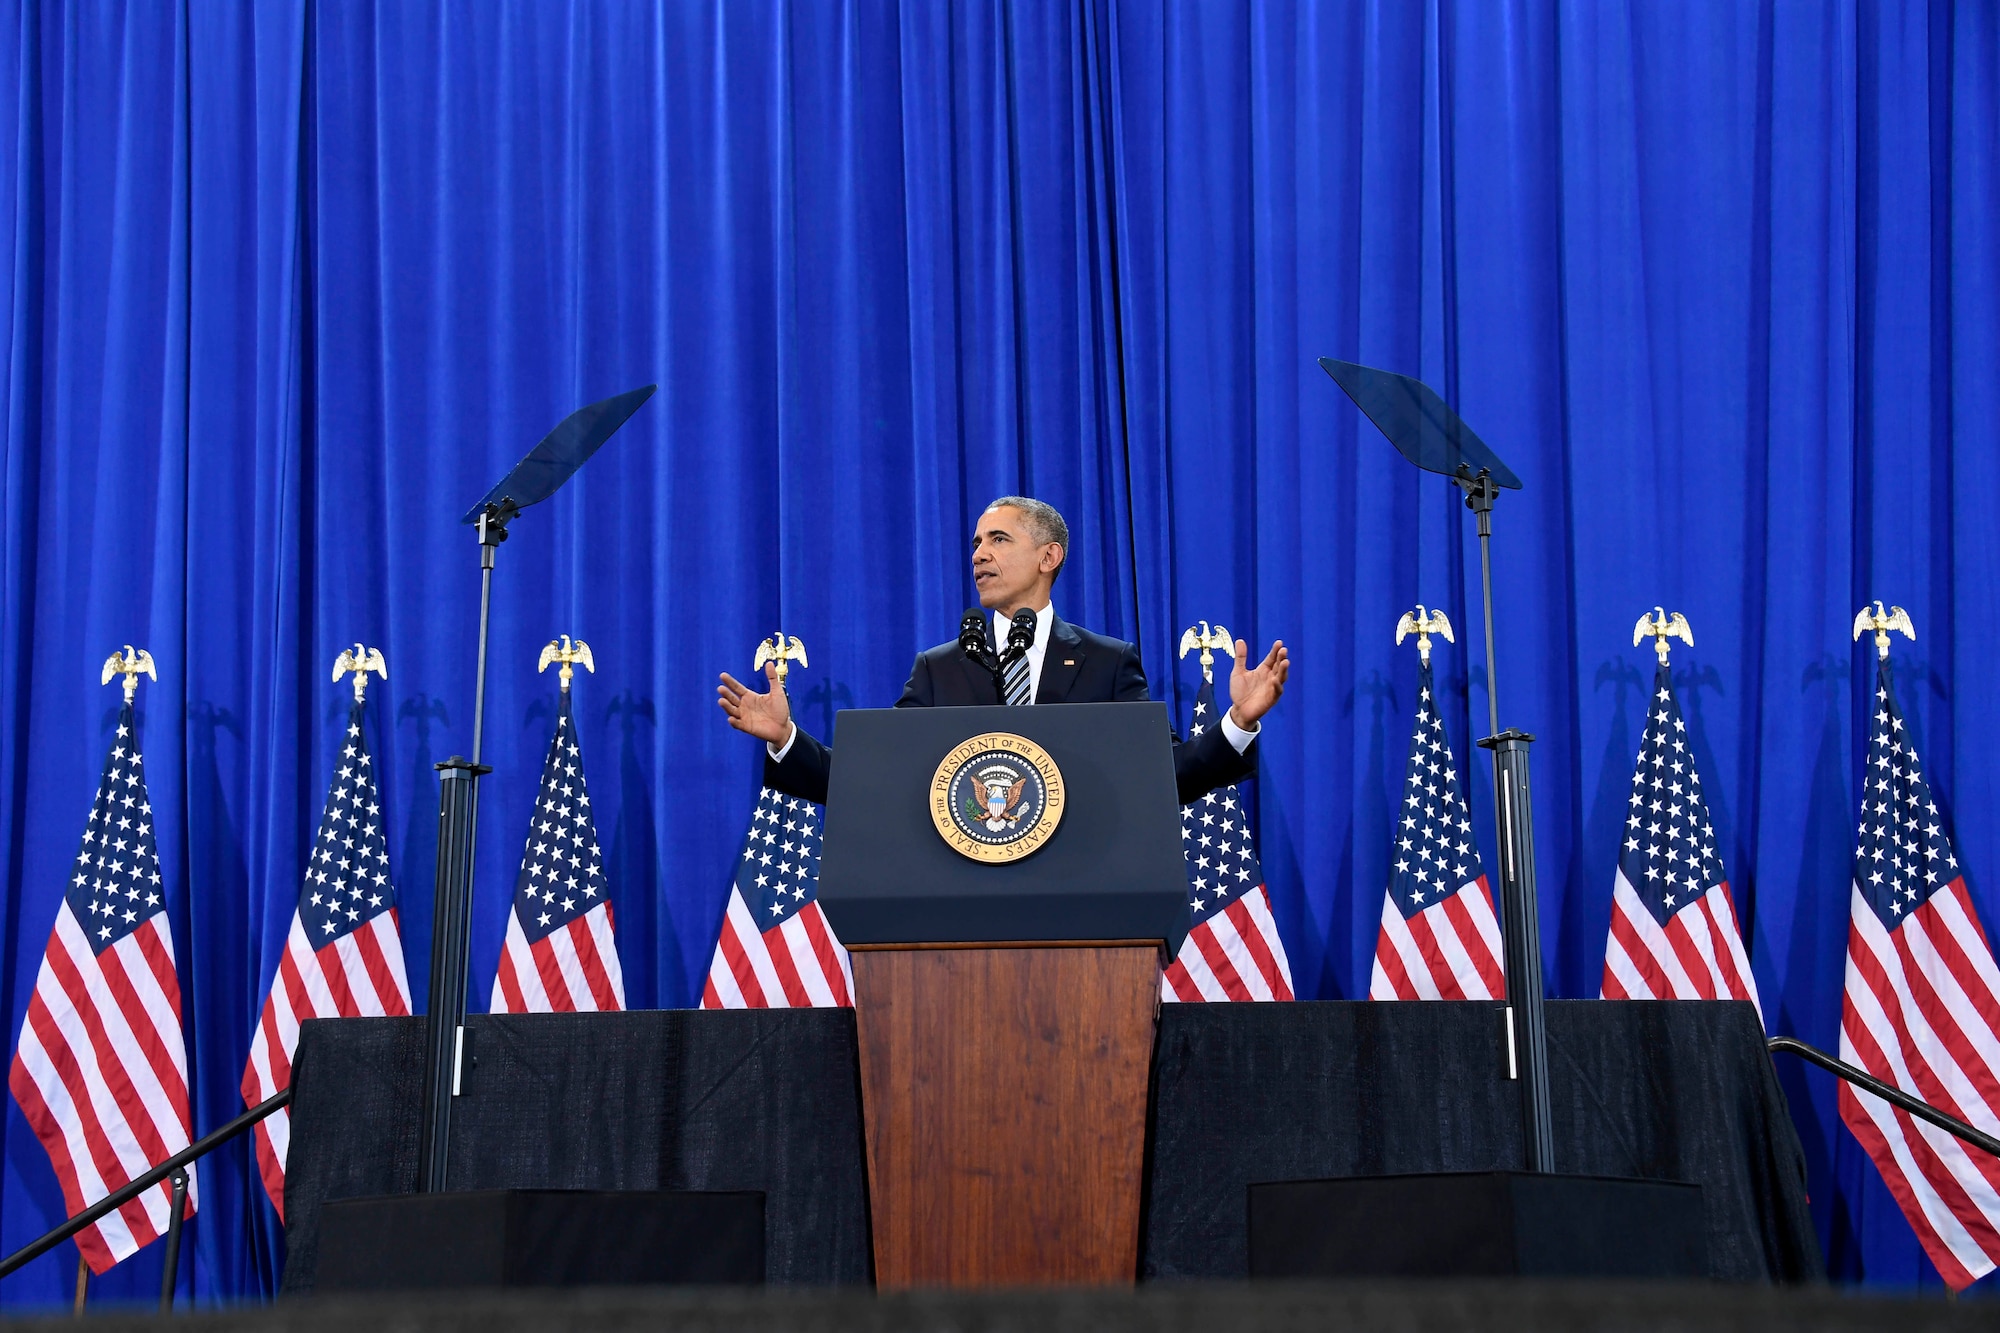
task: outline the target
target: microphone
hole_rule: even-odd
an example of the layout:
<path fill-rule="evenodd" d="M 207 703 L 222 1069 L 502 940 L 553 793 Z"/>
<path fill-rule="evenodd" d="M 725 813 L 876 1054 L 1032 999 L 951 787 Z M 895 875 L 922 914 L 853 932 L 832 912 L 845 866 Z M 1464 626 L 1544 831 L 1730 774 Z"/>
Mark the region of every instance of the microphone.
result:
<path fill-rule="evenodd" d="M 1036 612 L 1026 607 L 1016 611 L 1011 619 L 1006 649 L 1003 661 L 1009 664 L 1025 656 L 1032 646 L 1036 632 L 1038 618 Z"/>
<path fill-rule="evenodd" d="M 997 664 L 987 646 L 985 624 L 985 613 L 978 608 L 969 608 L 963 613 L 958 641 L 962 651 L 973 661 L 992 670 Z"/>
<path fill-rule="evenodd" d="M 959 646 L 970 660 L 986 670 L 993 680 L 997 702 L 1005 703 L 1003 674 L 1001 659 L 987 644 L 987 612 L 975 607 L 966 610 L 961 619 Z M 1014 635 L 1010 631 L 1010 643 Z"/>

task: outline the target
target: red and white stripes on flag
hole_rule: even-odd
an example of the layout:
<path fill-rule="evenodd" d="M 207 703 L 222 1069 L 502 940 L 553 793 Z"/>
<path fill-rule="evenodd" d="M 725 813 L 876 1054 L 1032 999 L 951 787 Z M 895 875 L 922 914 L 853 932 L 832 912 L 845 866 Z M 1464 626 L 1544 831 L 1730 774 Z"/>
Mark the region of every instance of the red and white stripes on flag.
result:
<path fill-rule="evenodd" d="M 528 834 L 489 1006 L 492 1013 L 617 1011 L 624 1008 L 622 970 L 616 947 L 613 914 L 573 722 L 569 687 L 565 685 Z"/>
<path fill-rule="evenodd" d="M 1728 883 L 1667 666 L 1663 661 L 1657 668 L 1652 701 L 1636 764 L 1617 869 L 1601 994 L 1606 999 L 1744 999 L 1761 1008 Z"/>
<path fill-rule="evenodd" d="M 1854 868 L 1840 1047 L 1841 1058 L 1990 1134 L 2000 1135 L 2000 974 L 1896 700 L 1886 657 L 1879 666 Z M 1844 1082 L 1838 1088 L 1842 1119 L 1873 1160 L 1935 1267 L 1952 1289 L 1961 1289 L 1993 1270 L 2000 1257 L 2000 1161 Z"/>
<path fill-rule="evenodd" d="M 1505 997 L 1502 941 L 1489 887 L 1483 874 L 1442 900 L 1404 918 L 1391 894 L 1385 902 L 1371 978 L 1371 1000 L 1497 1000 Z"/>
<path fill-rule="evenodd" d="M 1294 998 L 1287 954 L 1272 916 L 1268 894 L 1237 788 L 1232 785 L 1182 807 L 1183 843 L 1190 881 L 1190 928 L 1173 962 L 1162 973 L 1163 1002 L 1289 1001 Z M 1200 736 L 1210 725 L 1219 725 L 1212 680 L 1205 680 L 1196 700 L 1190 736 Z"/>
<path fill-rule="evenodd" d="M 55 1169 L 71 1217 L 190 1145 L 191 1128 L 180 992 L 132 704 L 123 706 L 82 841 L 40 966 L 10 1070 L 10 1089 Z M 166 1181 L 75 1236 L 90 1269 L 101 1274 L 160 1235 L 168 1226 L 171 1186 Z M 196 1211 L 196 1171 L 189 1166 L 186 1212 Z"/>
<path fill-rule="evenodd" d="M 623 1009 L 622 970 L 618 965 L 611 905 L 606 902 L 546 935 L 532 941 L 522 928 L 518 910 L 510 915 L 489 1007 L 492 1013 L 521 1013 L 619 1011 Z"/>
<path fill-rule="evenodd" d="M 1270 911 L 1266 886 L 1260 884 L 1213 916 L 1192 926 L 1174 961 L 1162 973 L 1162 1000 L 1166 1002 L 1290 1001 L 1294 999 L 1289 964 Z"/>
<path fill-rule="evenodd" d="M 352 707 L 288 934 L 252 1042 L 240 1089 L 246 1106 L 254 1106 L 289 1086 L 301 1022 L 315 1018 L 409 1015 L 411 1007 L 400 936 L 396 889 L 391 881 L 378 792 L 363 731 L 364 707 L 358 700 Z M 253 1131 L 260 1177 L 282 1221 L 289 1142 L 289 1109 L 280 1109 L 261 1121 Z"/>
<path fill-rule="evenodd" d="M 1435 703 L 1431 665 L 1426 660 L 1420 667 L 1418 705 L 1403 796 L 1392 834 L 1391 877 L 1385 897 L 1370 985 L 1371 1000 L 1497 999 L 1505 997 L 1502 939 L 1491 895 L 1472 836 L 1469 808 L 1457 781 L 1455 762 Z"/>
<path fill-rule="evenodd" d="M 816 901 L 819 862 L 819 813 L 813 803 L 762 789 L 739 859 L 702 998 L 703 1008 L 850 1007 L 853 980 L 848 958 Z"/>

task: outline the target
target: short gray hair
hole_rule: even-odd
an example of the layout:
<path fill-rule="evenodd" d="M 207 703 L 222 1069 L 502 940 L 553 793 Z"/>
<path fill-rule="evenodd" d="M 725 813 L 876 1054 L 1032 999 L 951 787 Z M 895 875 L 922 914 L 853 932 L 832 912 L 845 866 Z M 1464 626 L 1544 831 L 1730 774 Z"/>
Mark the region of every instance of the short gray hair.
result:
<path fill-rule="evenodd" d="M 1015 508 L 1022 513 L 1027 527 L 1038 545 L 1053 543 L 1063 547 L 1063 561 L 1052 574 L 1052 579 L 1060 574 L 1061 568 L 1066 565 L 1069 536 L 1067 525 L 1061 514 L 1052 506 L 1045 502 L 1025 496 L 1007 495 L 993 500 L 982 513 L 1003 507 Z"/>

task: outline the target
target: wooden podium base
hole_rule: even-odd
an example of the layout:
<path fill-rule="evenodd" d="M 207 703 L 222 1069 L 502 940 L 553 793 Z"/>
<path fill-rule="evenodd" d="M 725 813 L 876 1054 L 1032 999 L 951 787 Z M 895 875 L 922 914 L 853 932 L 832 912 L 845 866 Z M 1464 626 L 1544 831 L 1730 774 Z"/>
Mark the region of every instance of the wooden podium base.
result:
<path fill-rule="evenodd" d="M 1159 1003 L 1160 945 L 1151 941 L 1087 945 L 865 946 L 852 950 L 876 1277 L 878 1288 L 1128 1284 L 1136 1281 L 1149 1071 Z"/>

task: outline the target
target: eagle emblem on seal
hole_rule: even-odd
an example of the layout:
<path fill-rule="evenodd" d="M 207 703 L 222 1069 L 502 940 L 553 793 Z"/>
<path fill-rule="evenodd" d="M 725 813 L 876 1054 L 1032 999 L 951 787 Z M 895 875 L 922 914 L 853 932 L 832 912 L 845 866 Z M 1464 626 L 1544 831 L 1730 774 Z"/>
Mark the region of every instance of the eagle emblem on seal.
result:
<path fill-rule="evenodd" d="M 981 799 L 966 798 L 964 804 L 966 816 L 970 822 L 981 824 L 991 832 L 1003 832 L 1020 819 L 1025 812 L 1022 808 L 1027 779 L 1015 770 L 1003 765 L 995 765 L 979 771 L 977 789 Z"/>

